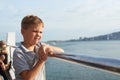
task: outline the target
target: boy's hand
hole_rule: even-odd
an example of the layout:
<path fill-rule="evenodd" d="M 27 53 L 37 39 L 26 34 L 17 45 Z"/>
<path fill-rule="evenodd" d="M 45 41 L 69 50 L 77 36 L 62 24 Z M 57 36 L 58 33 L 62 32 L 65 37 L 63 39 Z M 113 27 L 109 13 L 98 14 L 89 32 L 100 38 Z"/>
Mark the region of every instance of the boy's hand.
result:
<path fill-rule="evenodd" d="M 48 55 L 52 55 L 54 50 L 49 46 L 47 46 L 46 49 L 46 51 Z"/>
<path fill-rule="evenodd" d="M 46 47 L 42 45 L 41 46 L 38 51 L 38 55 L 41 62 L 42 60 L 42 62 L 47 60 L 47 56 Z"/>
<path fill-rule="evenodd" d="M 53 54 L 53 50 L 50 46 L 46 45 L 41 45 L 41 47 L 39 49 L 38 54 L 41 61 L 43 61 L 47 60 L 47 59 L 48 54 L 49 56 Z"/>

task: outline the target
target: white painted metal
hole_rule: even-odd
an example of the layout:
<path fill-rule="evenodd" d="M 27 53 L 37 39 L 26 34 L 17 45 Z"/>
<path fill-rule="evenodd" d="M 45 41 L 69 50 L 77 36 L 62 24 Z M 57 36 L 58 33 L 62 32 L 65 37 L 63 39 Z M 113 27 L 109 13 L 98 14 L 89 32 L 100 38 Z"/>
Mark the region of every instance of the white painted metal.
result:
<path fill-rule="evenodd" d="M 8 62 L 11 62 L 9 61 L 13 62 L 13 52 L 15 48 L 11 46 L 17 46 L 15 45 L 16 43 L 15 36 L 15 32 L 8 32 L 7 37 L 7 44 L 8 48 L 7 46 L 8 52 Z M 10 73 L 13 80 L 15 79 L 14 69 L 12 65 L 11 66 Z"/>

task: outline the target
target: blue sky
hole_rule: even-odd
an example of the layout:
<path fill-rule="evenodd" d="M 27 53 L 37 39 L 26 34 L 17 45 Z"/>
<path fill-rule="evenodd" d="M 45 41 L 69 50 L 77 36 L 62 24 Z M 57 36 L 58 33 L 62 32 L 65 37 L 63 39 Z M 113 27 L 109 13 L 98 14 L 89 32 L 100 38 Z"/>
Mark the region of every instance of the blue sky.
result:
<path fill-rule="evenodd" d="M 17 41 L 21 41 L 22 39 L 22 37 L 20 33 L 20 27 L 21 19 L 25 16 L 29 14 L 33 14 L 39 16 L 43 21 L 45 25 L 42 41 L 55 40 L 62 40 L 73 39 L 77 39 L 80 37 L 88 37 L 106 34 L 118 31 L 120 31 L 120 0 L 0 0 L 0 24 L 1 29 L 0 30 L 0 39 L 4 39 L 7 32 L 16 32 L 16 37 Z"/>

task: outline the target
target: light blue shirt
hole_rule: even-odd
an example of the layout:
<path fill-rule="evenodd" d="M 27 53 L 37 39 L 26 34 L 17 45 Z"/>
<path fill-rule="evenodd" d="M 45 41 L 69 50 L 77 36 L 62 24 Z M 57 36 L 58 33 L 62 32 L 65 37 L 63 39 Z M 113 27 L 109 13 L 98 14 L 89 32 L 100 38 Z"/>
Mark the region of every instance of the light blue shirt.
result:
<path fill-rule="evenodd" d="M 34 53 L 39 51 L 38 50 L 40 46 L 37 46 L 35 51 L 35 52 L 32 51 L 30 51 L 21 44 L 18 48 L 15 49 L 13 56 L 13 64 L 15 71 L 16 80 L 22 80 L 21 76 L 19 75 L 22 71 L 31 69 L 32 68 L 35 66 L 38 60 L 37 53 Z M 36 76 L 34 80 L 46 80 L 45 77 L 45 64 Z"/>

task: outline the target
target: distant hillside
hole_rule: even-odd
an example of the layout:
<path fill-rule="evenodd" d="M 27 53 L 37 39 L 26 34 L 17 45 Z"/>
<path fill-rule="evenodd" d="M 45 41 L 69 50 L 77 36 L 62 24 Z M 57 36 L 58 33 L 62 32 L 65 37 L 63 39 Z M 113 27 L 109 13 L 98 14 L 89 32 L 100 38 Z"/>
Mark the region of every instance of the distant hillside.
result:
<path fill-rule="evenodd" d="M 68 41 L 96 41 L 109 40 L 120 40 L 120 32 L 113 32 L 113 33 L 102 35 L 90 37 L 83 37 L 85 38 L 80 37 L 79 39 L 75 39 L 67 40 Z"/>
<path fill-rule="evenodd" d="M 88 37 L 82 38 L 80 36 L 79 40 L 86 41 L 101 40 L 120 40 L 120 32 L 115 32 L 113 33 L 108 34 L 104 35 L 101 35 L 92 37 Z"/>
<path fill-rule="evenodd" d="M 85 38 L 80 37 L 79 39 L 75 39 L 65 40 L 66 41 L 96 41 L 109 40 L 120 40 L 120 32 L 113 32 L 113 33 L 102 35 L 90 37 L 83 37 Z M 59 42 L 64 42 L 64 40 L 50 40 L 52 41 L 48 41 L 48 43 Z"/>

